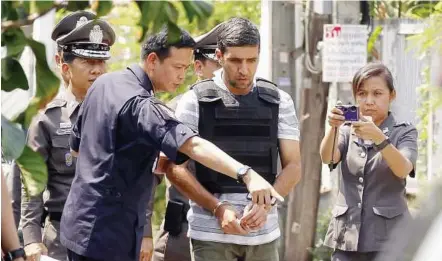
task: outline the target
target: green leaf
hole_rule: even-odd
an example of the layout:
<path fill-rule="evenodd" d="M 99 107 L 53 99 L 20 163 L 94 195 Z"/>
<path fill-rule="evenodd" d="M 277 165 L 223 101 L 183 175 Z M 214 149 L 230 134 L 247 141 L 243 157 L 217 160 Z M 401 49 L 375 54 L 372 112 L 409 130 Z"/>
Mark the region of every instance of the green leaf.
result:
<path fill-rule="evenodd" d="M 2 12 L 1 10 L 2 16 L 2 21 L 6 20 L 10 21 L 11 20 L 18 20 L 18 14 L 16 8 L 15 8 L 17 3 L 13 1 L 1 1 L 2 3 L 1 8 L 2 6 Z"/>
<path fill-rule="evenodd" d="M 68 1 L 68 4 L 66 8 L 67 10 L 75 12 L 73 11 L 75 11 L 87 9 L 89 6 L 89 1 Z"/>
<path fill-rule="evenodd" d="M 442 12 L 442 2 L 438 2 L 440 3 L 437 3 L 434 7 L 435 10 L 439 12 Z"/>
<path fill-rule="evenodd" d="M 24 49 L 26 45 L 26 38 L 23 31 L 19 28 L 11 28 L 2 33 L 2 42 L 6 47 L 7 52 L 6 56 L 12 56 L 17 58 L 20 56 Z"/>
<path fill-rule="evenodd" d="M 193 5 L 193 2 L 189 1 L 182 1 L 182 4 L 185 10 L 187 18 L 189 22 L 193 22 L 194 17 L 198 16 L 197 15 L 195 9 Z"/>
<path fill-rule="evenodd" d="M 60 84 L 60 80 L 50 69 L 46 59 L 46 53 L 45 46 L 41 43 L 29 38 L 28 37 L 27 42 L 32 50 L 36 58 L 36 96 L 32 99 L 30 104 L 24 113 L 25 113 L 24 122 L 25 126 L 28 126 L 31 118 L 35 115 L 38 110 L 44 108 L 56 95 L 58 91 Z"/>
<path fill-rule="evenodd" d="M 34 97 L 33 97 L 30 102 L 26 110 L 21 113 L 16 117 L 12 120 L 16 123 L 17 123 L 21 124 L 24 128 L 28 128 L 34 116 L 38 113 L 39 109 L 39 106 L 41 99 Z"/>
<path fill-rule="evenodd" d="M 6 160 L 10 161 L 19 158 L 22 153 L 25 146 L 25 133 L 18 125 L 11 122 L 2 115 L 1 118 L 1 143 L 2 153 Z"/>
<path fill-rule="evenodd" d="M 179 15 L 178 12 L 178 11 L 174 5 L 170 2 L 168 2 L 168 3 L 165 9 L 166 9 L 166 12 L 170 21 L 173 21 L 175 24 Z"/>
<path fill-rule="evenodd" d="M 96 12 L 98 17 L 104 16 L 108 14 L 112 9 L 113 5 L 112 6 L 112 1 L 105 1 L 102 0 L 98 1 L 98 4 Z"/>
<path fill-rule="evenodd" d="M 1 16 L 2 20 L 6 18 L 8 15 L 9 11 L 12 7 L 12 2 L 8 1 L 1 1 Z"/>
<path fill-rule="evenodd" d="M 144 26 L 149 27 L 152 22 L 154 22 L 163 15 L 164 15 L 164 7 L 166 3 L 167 2 L 161 1 L 144 1 L 141 3 L 141 7 L 140 12 L 141 10 L 140 24 Z"/>
<path fill-rule="evenodd" d="M 25 90 L 28 90 L 29 86 L 28 85 L 28 81 L 25 73 L 23 69 L 18 60 L 12 57 L 6 57 L 1 60 L 2 69 L 1 82 L 1 89 L 7 92 L 11 91 L 17 88 Z"/>
<path fill-rule="evenodd" d="M 32 149 L 27 146 L 25 146 L 22 154 L 16 161 L 21 171 L 22 175 L 22 181 L 28 196 L 36 196 L 43 192 L 47 184 L 48 176 L 47 167 L 43 158 L 38 152 L 34 152 Z"/>
<path fill-rule="evenodd" d="M 164 7 L 168 3 L 164 1 L 135 1 L 139 9 L 141 14 L 140 19 L 138 25 L 140 25 L 142 29 L 142 33 L 140 38 L 137 40 L 140 42 L 144 41 L 143 40 L 151 27 L 153 32 L 158 32 L 164 24 L 168 21 L 166 12 Z"/>
<path fill-rule="evenodd" d="M 206 1 L 194 1 L 194 5 L 197 6 L 200 11 L 201 16 L 199 16 L 199 19 L 204 19 L 210 16 L 213 12 L 213 5 L 210 3 Z"/>
<path fill-rule="evenodd" d="M 179 41 L 181 33 L 180 29 L 174 22 L 170 21 L 169 21 L 167 25 L 168 27 L 168 39 L 167 39 L 169 44 L 175 43 Z"/>
<path fill-rule="evenodd" d="M 42 13 L 54 7 L 54 1 L 44 1 L 36 0 L 35 2 L 34 0 L 32 4 L 31 2 L 31 6 L 34 5 L 35 11 L 38 13 Z"/>
<path fill-rule="evenodd" d="M 373 32 L 370 36 L 368 40 L 367 48 L 367 52 L 370 54 L 372 51 L 377 40 L 383 29 L 383 27 L 379 25 L 379 26 L 376 27 Z"/>
<path fill-rule="evenodd" d="M 187 16 L 190 22 L 192 22 L 194 17 L 198 18 L 199 19 L 205 19 L 211 15 L 213 11 L 213 5 L 205 1 L 182 1 L 182 3 L 185 9 L 186 13 Z"/>
<path fill-rule="evenodd" d="M 187 18 L 188 18 L 189 22 L 192 22 L 194 18 L 197 18 L 199 22 L 198 24 L 198 28 L 203 29 L 207 24 L 207 18 L 210 17 L 213 11 L 213 5 L 205 1 L 182 1 L 183 6 L 185 10 Z"/>

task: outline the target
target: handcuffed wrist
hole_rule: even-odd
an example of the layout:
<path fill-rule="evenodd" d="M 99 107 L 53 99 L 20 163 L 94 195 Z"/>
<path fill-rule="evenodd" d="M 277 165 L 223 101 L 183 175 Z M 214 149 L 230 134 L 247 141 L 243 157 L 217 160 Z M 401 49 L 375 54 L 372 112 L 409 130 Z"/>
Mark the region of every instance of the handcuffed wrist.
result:
<path fill-rule="evenodd" d="M 220 201 L 220 203 L 219 201 L 215 207 L 212 212 L 215 217 L 218 210 L 222 205 L 226 205 L 231 204 L 227 201 Z"/>

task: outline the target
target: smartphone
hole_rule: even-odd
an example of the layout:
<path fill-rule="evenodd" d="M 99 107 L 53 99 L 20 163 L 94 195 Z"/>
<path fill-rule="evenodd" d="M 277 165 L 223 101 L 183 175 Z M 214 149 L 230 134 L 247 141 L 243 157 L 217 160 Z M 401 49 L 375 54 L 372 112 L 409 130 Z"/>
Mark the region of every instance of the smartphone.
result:
<path fill-rule="evenodd" d="M 336 105 L 336 108 L 340 109 L 343 112 L 345 119 L 346 122 L 354 122 L 359 121 L 359 106 L 355 105 Z"/>

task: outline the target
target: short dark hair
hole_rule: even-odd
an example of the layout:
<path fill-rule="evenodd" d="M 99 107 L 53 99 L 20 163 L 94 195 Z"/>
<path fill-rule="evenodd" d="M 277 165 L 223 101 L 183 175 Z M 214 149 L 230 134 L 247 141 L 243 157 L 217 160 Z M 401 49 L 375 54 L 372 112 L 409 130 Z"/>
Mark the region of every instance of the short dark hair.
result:
<path fill-rule="evenodd" d="M 204 64 L 207 59 L 205 56 L 200 53 L 194 53 L 194 58 L 195 62 L 197 60 L 203 62 Z"/>
<path fill-rule="evenodd" d="M 62 52 L 62 58 L 64 63 L 66 63 L 71 64 L 74 60 L 78 57 L 73 54 L 69 52 Z"/>
<path fill-rule="evenodd" d="M 355 74 L 352 83 L 353 94 L 355 98 L 357 93 L 365 81 L 373 77 L 382 77 L 385 81 L 388 88 L 391 94 L 395 90 L 393 77 L 391 71 L 383 64 L 379 62 L 372 62 L 367 64 L 358 70 Z"/>
<path fill-rule="evenodd" d="M 224 53 L 227 47 L 257 46 L 260 47 L 260 34 L 257 26 L 247 19 L 235 17 L 228 20 L 224 23 L 221 31 L 217 38 L 217 44 L 220 51 Z"/>
<path fill-rule="evenodd" d="M 168 31 L 167 27 L 163 27 L 161 31 L 155 34 L 148 36 L 146 40 L 142 46 L 141 55 L 141 59 L 145 60 L 147 56 L 151 53 L 156 53 L 160 60 L 163 60 L 169 56 L 170 47 L 183 48 L 195 48 L 195 41 L 188 32 L 180 28 L 179 27 L 180 32 L 180 36 L 178 40 L 172 43 L 168 43 Z"/>

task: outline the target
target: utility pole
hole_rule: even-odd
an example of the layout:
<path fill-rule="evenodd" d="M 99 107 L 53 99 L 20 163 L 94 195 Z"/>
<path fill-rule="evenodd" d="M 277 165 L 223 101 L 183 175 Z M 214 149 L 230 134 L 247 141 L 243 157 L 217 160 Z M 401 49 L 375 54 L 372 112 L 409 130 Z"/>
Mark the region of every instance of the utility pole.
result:
<path fill-rule="evenodd" d="M 331 1 L 309 1 L 304 16 L 304 32 L 306 32 L 304 42 L 306 49 L 304 60 L 303 84 L 301 92 L 301 106 L 300 110 L 301 140 L 302 179 L 290 197 L 289 201 L 285 243 L 286 245 L 284 260 L 289 261 L 304 261 L 311 260 L 311 256 L 308 250 L 314 245 L 318 205 L 319 201 L 321 180 L 321 172 L 322 164 L 319 153 L 320 143 L 324 135 L 325 127 L 325 119 L 327 111 L 327 100 L 329 84 L 322 82 L 320 60 L 317 55 L 318 53 L 317 46 L 318 42 L 322 40 L 323 34 L 323 25 L 331 22 Z"/>
<path fill-rule="evenodd" d="M 295 81 L 296 77 L 295 70 L 295 32 L 294 28 L 295 18 L 295 3 L 292 1 L 261 1 L 261 26 L 260 30 L 261 36 L 261 44 L 262 48 L 260 58 L 260 62 L 257 75 L 271 80 L 277 84 L 280 89 L 288 93 L 294 101 L 296 106 L 296 100 L 298 100 Z M 281 234 L 279 252 L 280 260 L 283 260 L 285 249 L 285 237 L 288 197 L 283 203 L 278 205 L 279 222 Z M 281 165 L 278 163 L 278 174 L 281 170 Z"/>

